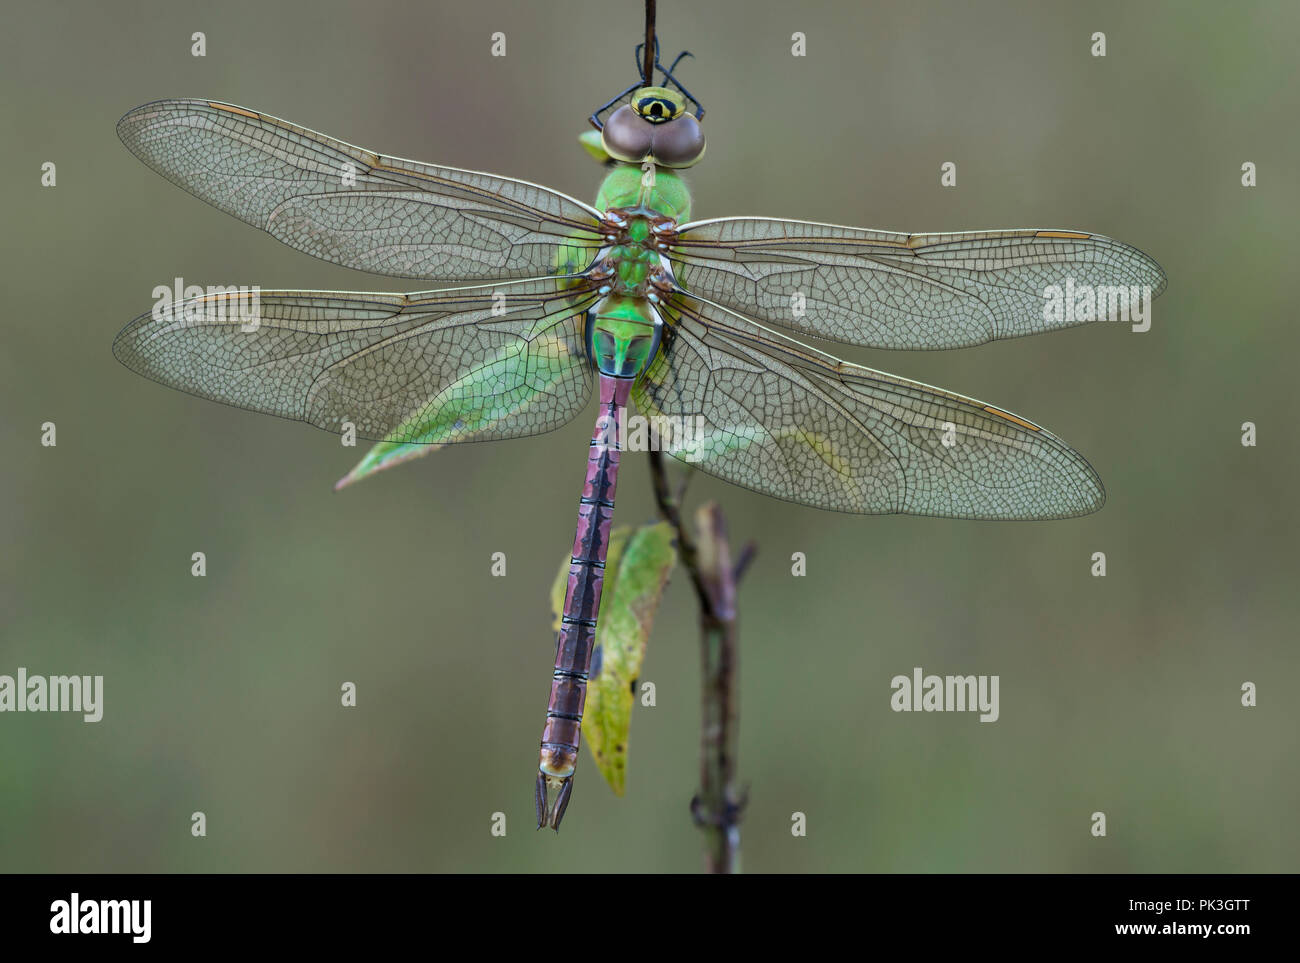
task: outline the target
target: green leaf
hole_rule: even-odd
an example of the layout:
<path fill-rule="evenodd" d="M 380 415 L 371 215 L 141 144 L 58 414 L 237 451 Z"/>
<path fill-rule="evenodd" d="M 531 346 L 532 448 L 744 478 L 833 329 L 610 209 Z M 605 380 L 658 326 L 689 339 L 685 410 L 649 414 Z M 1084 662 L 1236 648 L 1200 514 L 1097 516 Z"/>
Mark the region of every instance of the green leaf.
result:
<path fill-rule="evenodd" d="M 634 527 L 621 527 L 611 532 L 596 638 L 597 648 L 592 667 L 599 657 L 600 669 L 589 681 L 581 735 L 606 781 L 618 796 L 624 793 L 631 710 L 636 697 L 635 686 L 641 670 L 646 645 L 661 597 L 677 558 L 672 527 L 666 521 Z M 567 555 L 551 588 L 553 628 L 558 631 L 567 585 L 570 561 Z"/>

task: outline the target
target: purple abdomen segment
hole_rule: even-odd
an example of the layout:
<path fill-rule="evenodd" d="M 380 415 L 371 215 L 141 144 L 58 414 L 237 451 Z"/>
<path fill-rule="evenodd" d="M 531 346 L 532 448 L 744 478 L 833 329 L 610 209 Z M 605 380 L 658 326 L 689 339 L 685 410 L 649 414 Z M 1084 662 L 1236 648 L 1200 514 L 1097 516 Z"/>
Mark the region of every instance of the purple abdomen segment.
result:
<path fill-rule="evenodd" d="M 545 727 L 542 736 L 536 794 L 538 825 L 557 829 L 568 803 L 578 752 L 582 717 L 595 640 L 618 474 L 620 422 L 632 384 L 631 380 L 600 375 L 600 413 L 593 432 L 572 553 Z"/>

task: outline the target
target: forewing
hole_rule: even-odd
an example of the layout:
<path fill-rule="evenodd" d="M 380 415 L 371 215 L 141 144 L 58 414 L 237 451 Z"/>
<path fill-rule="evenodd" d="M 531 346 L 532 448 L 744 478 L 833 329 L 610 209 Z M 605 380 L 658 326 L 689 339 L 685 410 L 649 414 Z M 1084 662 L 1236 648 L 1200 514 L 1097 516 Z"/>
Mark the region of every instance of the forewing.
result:
<path fill-rule="evenodd" d="M 566 195 L 527 182 L 380 155 L 273 117 L 230 105 L 200 100 L 164 100 L 138 107 L 119 120 L 118 133 L 124 144 L 147 165 L 193 195 L 263 230 L 292 247 L 334 263 L 374 273 L 452 283 L 503 280 L 578 273 L 588 267 L 599 248 L 594 209 Z"/>
<path fill-rule="evenodd" d="M 1121 312 L 1129 311 L 1129 295 L 1145 288 L 1153 299 L 1167 283 L 1159 264 L 1137 249 L 1103 236 L 1070 231 L 1030 230 L 910 235 L 798 221 L 758 218 L 725 218 L 684 224 L 670 254 L 678 282 L 690 293 L 784 329 L 841 343 L 891 349 L 955 348 L 1083 324 L 1083 311 L 1064 310 L 1066 292 L 1091 288 L 1109 309 L 1112 297 L 1122 299 Z"/>
<path fill-rule="evenodd" d="M 671 327 L 669 341 L 632 394 L 644 413 L 669 417 L 682 447 L 670 453 L 708 473 L 762 493 L 821 508 L 856 513 L 896 513 L 982 519 L 1040 519 L 1069 517 L 1097 510 L 1105 499 L 1100 481 L 1085 459 L 1043 428 L 979 401 L 835 359 L 816 352 L 708 302 L 675 294 L 665 307 Z M 691 431 L 702 416 L 702 431 Z"/>
<path fill-rule="evenodd" d="M 156 381 L 208 399 L 308 423 L 337 433 L 353 424 L 358 438 L 402 443 L 436 444 L 520 437 L 560 428 L 585 405 L 591 389 L 582 336 L 583 311 L 596 297 L 585 286 L 562 291 L 551 280 L 401 295 L 299 291 L 257 292 L 255 305 L 247 295 L 211 295 L 170 305 L 135 319 L 115 339 L 113 352 L 125 366 Z"/>

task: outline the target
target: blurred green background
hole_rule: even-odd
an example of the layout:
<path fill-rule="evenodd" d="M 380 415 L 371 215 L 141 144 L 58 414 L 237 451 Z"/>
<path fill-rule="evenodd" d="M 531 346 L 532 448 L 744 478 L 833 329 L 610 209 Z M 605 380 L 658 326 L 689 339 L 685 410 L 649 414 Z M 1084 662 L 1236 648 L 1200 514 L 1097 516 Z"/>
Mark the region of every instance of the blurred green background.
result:
<path fill-rule="evenodd" d="M 1072 522 L 1011 524 L 832 515 L 698 478 L 690 498 L 722 501 L 736 542 L 754 538 L 761 551 L 741 590 L 741 778 L 750 788 L 743 858 L 748 871 L 1297 871 L 1297 678 L 1295 305 L 1297 108 L 1295 3 L 662 3 L 659 28 L 665 51 L 692 50 L 679 76 L 707 105 L 708 158 L 690 173 L 698 216 L 765 214 L 920 232 L 1036 226 L 1104 232 L 1153 254 L 1170 276 L 1147 335 L 1105 324 L 949 353 L 840 352 L 851 359 L 988 400 L 1046 425 L 1087 455 L 1109 488 L 1104 511 Z M 657 684 L 658 707 L 634 711 L 627 797 L 613 797 L 586 756 L 561 835 L 533 831 L 532 786 L 553 652 L 546 591 L 569 546 L 594 407 L 553 436 L 453 448 L 335 495 L 330 486 L 362 453 L 314 429 L 201 401 L 137 378 L 111 358 L 111 338 L 177 275 L 192 283 L 387 291 L 428 287 L 336 268 L 291 250 L 167 184 L 119 145 L 113 124 L 130 107 L 164 97 L 202 96 L 242 104 L 383 152 L 529 179 L 590 200 L 601 175 L 575 141 L 593 107 L 630 82 L 643 11 L 637 2 L 19 4 L 2 39 L 4 349 L 0 353 L 0 672 L 104 674 L 105 717 L 96 725 L 69 714 L 0 714 L 0 869 L 64 871 L 695 871 L 703 843 L 687 812 L 698 779 L 699 672 L 694 596 L 680 571 L 666 594 L 642 676 Z M 1001 675 L 1001 720 L 889 711 L 890 679 L 912 670 Z M 617 518 L 637 522 L 653 513 L 644 455 L 626 457 Z M 358 708 L 338 706 L 342 681 L 358 684 Z M 1239 706 L 1242 682 L 1260 685 L 1258 708 Z M 208 838 L 191 838 L 189 814 L 207 813 Z M 1258 423 L 1259 447 L 1241 447 L 1241 422 Z M 958 187 L 939 187 L 942 162 L 957 163 Z M 508 577 L 490 577 L 491 553 L 507 553 Z M 42 162 L 57 163 L 57 188 L 39 186 Z M 189 575 L 193 551 L 208 554 L 207 578 Z M 1107 813 L 1109 836 L 1089 835 L 1092 812 Z M 1258 188 L 1239 185 L 1244 161 L 1258 165 Z M 1107 33 L 1108 57 L 1089 56 L 1094 31 Z M 57 448 L 38 443 L 44 421 L 57 423 Z M 207 57 L 190 56 L 192 32 L 207 33 Z M 807 34 L 807 57 L 790 56 L 792 32 Z M 507 57 L 489 56 L 494 31 L 507 34 Z M 1108 577 L 1090 577 L 1095 551 L 1107 553 Z M 807 813 L 808 837 L 791 837 L 794 811 Z M 807 553 L 807 577 L 790 576 L 794 551 Z M 494 811 L 507 813 L 508 835 L 489 834 Z"/>

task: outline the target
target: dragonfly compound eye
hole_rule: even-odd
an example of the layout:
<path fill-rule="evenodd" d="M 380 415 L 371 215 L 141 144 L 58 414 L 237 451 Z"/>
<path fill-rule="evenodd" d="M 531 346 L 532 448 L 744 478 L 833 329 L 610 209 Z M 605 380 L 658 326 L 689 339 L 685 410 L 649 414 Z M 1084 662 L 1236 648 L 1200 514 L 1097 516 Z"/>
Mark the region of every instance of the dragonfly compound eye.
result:
<path fill-rule="evenodd" d="M 629 163 L 639 164 L 650 155 L 653 141 L 653 126 L 637 115 L 628 104 L 617 109 L 607 120 L 602 131 L 602 144 L 607 154 L 617 160 Z"/>
<path fill-rule="evenodd" d="M 686 108 L 685 99 L 669 89 L 661 87 L 644 87 L 635 92 L 630 104 L 637 115 L 653 124 L 665 123 L 674 120 L 682 115 Z"/>
<path fill-rule="evenodd" d="M 705 140 L 698 121 L 692 114 L 684 112 L 672 119 L 653 122 L 638 113 L 634 105 L 624 105 L 616 110 L 605 123 L 602 134 L 602 144 L 607 154 L 617 160 L 637 165 L 648 159 L 663 167 L 678 168 L 691 166 L 704 154 Z"/>
<path fill-rule="evenodd" d="M 656 163 L 668 168 L 682 168 L 692 166 L 704 155 L 706 142 L 697 118 L 688 112 L 670 122 L 655 126 L 653 130 L 652 155 Z"/>

